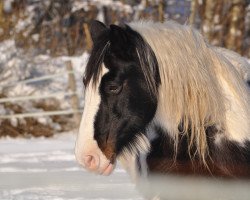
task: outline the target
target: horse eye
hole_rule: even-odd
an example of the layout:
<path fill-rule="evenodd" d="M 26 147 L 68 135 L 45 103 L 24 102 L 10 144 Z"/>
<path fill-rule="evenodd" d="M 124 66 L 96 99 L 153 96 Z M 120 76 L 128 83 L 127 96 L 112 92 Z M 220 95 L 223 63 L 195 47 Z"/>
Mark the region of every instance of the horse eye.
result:
<path fill-rule="evenodd" d="M 109 85 L 107 89 L 107 92 L 110 94 L 119 94 L 122 89 L 122 85 Z"/>

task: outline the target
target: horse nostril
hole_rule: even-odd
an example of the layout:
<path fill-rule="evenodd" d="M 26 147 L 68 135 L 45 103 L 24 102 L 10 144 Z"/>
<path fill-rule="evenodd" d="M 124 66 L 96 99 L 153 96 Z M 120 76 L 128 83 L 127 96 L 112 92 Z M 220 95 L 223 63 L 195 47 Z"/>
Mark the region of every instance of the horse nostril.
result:
<path fill-rule="evenodd" d="M 85 155 L 84 161 L 86 168 L 93 170 L 97 169 L 99 166 L 99 160 L 98 156 L 91 155 L 87 155 L 86 157 Z"/>
<path fill-rule="evenodd" d="M 84 161 L 86 167 L 89 167 L 91 164 L 93 157 L 89 155 L 87 156 L 85 156 Z"/>

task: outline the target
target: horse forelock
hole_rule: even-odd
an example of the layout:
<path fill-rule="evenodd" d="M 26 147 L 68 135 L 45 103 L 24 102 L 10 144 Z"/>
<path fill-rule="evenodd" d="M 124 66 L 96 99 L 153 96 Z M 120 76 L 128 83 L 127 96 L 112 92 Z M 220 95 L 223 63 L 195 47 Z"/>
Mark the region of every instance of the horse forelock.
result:
<path fill-rule="evenodd" d="M 230 61 L 224 62 L 222 60 L 228 60 L 224 56 L 216 52 L 216 49 L 208 45 L 200 34 L 188 26 L 179 25 L 173 22 L 160 23 L 144 22 L 136 22 L 129 25 L 141 35 L 149 45 L 154 53 L 158 63 L 161 82 L 158 91 L 158 107 L 154 121 L 167 129 L 168 134 L 172 135 L 177 147 L 180 130 L 177 128 L 182 124 L 182 134 L 188 135 L 189 151 L 195 144 L 196 148 L 196 153 L 204 162 L 209 153 L 208 148 L 206 134 L 206 128 L 212 126 L 216 126 L 219 132 L 223 131 L 225 136 L 229 138 L 236 139 L 250 137 L 249 130 L 246 130 L 247 123 L 249 124 L 246 113 L 249 114 L 249 106 L 244 102 L 249 102 L 249 93 L 246 89 L 242 80 L 232 68 Z M 234 119 L 232 114 L 227 114 L 231 104 L 234 106 L 233 113 L 238 111 L 245 116 L 238 120 Z M 245 127 L 240 129 L 240 134 L 232 131 L 234 127 L 229 127 L 229 122 L 233 122 L 239 126 L 242 119 Z M 225 83 L 222 83 L 221 78 L 225 81 L 229 88 L 224 88 Z M 241 99 L 235 103 L 237 96 L 241 96 Z M 228 97 L 227 92 L 233 95 Z"/>
<path fill-rule="evenodd" d="M 94 45 L 91 53 L 86 67 L 83 81 L 86 88 L 87 87 L 88 87 L 91 81 L 93 87 L 97 87 L 97 83 L 99 82 L 102 68 L 102 62 L 103 64 L 104 57 L 110 45 L 108 38 L 102 37 L 104 38 L 100 39 L 98 43 Z"/>

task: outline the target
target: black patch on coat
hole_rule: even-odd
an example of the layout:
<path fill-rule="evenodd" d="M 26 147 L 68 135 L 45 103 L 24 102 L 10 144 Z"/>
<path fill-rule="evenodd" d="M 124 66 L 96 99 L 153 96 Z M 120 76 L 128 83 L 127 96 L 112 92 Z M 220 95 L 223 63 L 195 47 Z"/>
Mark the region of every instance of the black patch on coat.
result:
<path fill-rule="evenodd" d="M 149 172 L 154 173 L 173 173 L 189 175 L 202 175 L 226 177 L 233 177 L 250 178 L 250 141 L 246 141 L 245 143 L 238 143 L 227 139 L 222 137 L 221 141 L 217 144 L 215 143 L 215 139 L 218 134 L 226 134 L 221 132 L 220 132 L 213 126 L 207 128 L 206 131 L 209 154 L 206 158 L 207 163 L 209 168 L 208 168 L 201 162 L 199 157 L 194 155 L 195 151 L 191 152 L 191 158 L 188 152 L 188 144 L 187 137 L 180 134 L 178 147 L 177 150 L 177 155 L 175 155 L 175 151 L 174 142 L 172 138 L 160 127 L 156 125 L 155 129 L 158 136 L 156 139 L 151 142 L 151 150 L 148 155 L 147 160 Z"/>

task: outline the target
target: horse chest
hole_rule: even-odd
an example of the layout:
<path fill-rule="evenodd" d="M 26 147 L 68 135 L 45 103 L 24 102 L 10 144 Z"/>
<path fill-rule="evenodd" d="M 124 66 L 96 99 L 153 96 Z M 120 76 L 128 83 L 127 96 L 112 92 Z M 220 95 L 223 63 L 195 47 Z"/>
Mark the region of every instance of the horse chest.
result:
<path fill-rule="evenodd" d="M 151 174 L 171 174 L 184 175 L 207 176 L 211 176 L 231 178 L 237 177 L 246 178 L 250 178 L 250 142 L 246 143 L 243 147 L 235 142 L 224 140 L 226 141 L 222 141 L 219 147 L 215 144 L 214 140 L 209 141 L 210 152 L 210 156 L 207 163 L 208 166 L 204 166 L 199 160 L 195 158 L 191 159 L 188 153 L 188 144 L 186 139 L 183 137 L 178 146 L 178 153 L 175 155 L 174 146 L 172 139 L 166 135 L 163 131 L 159 129 L 155 130 L 151 130 L 150 141 L 151 147 L 149 152 L 146 154 L 139 154 L 137 158 L 137 166 L 140 177 L 145 177 Z"/>

